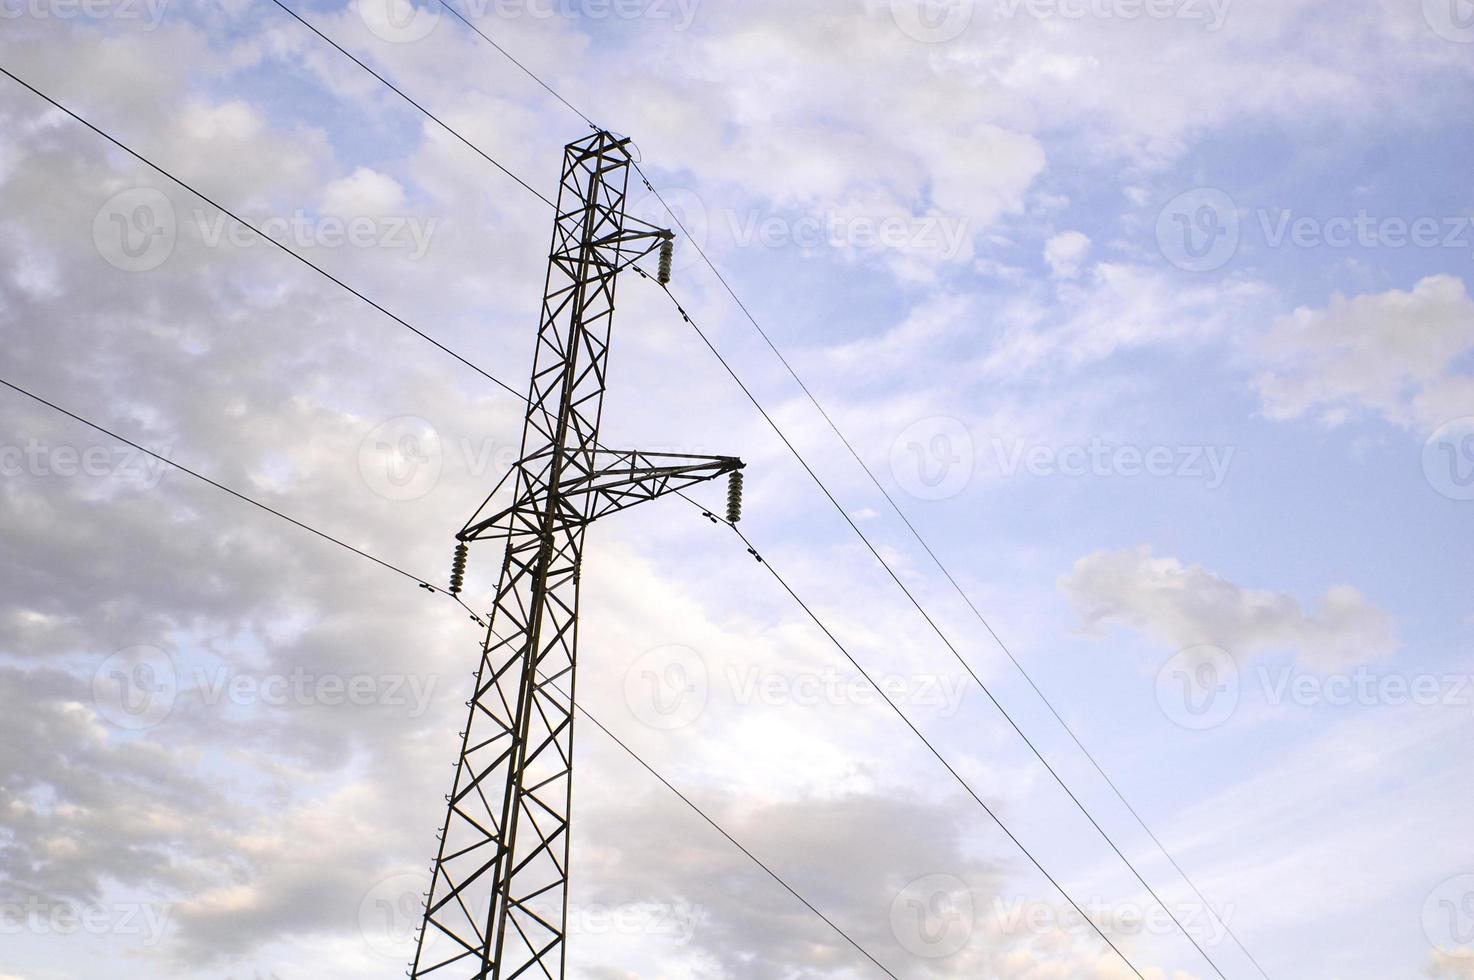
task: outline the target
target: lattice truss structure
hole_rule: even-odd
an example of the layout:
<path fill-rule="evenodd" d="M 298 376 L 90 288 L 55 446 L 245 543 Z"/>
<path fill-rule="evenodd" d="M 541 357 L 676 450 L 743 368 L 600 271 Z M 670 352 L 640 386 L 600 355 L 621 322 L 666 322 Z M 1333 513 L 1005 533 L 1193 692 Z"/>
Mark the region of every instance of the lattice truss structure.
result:
<path fill-rule="evenodd" d="M 740 459 L 608 451 L 599 446 L 599 432 L 618 273 L 672 239 L 667 230 L 644 226 L 625 215 L 630 169 L 629 140 L 599 132 L 567 145 L 519 463 L 508 477 L 514 478 L 512 506 L 493 512 L 494 492 L 458 536 L 461 542 L 506 539 L 504 560 L 436 860 L 411 976 L 437 978 L 562 978 L 565 966 L 580 566 L 586 528 L 593 519 L 743 468 Z"/>

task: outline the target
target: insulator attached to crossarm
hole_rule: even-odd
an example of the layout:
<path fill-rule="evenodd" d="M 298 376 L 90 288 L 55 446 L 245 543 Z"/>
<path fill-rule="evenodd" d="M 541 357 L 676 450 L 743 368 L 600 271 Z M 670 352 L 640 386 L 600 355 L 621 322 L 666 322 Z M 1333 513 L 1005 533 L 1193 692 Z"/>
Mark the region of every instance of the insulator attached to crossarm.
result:
<path fill-rule="evenodd" d="M 459 542 L 454 554 L 449 591 L 452 595 L 458 595 L 462 590 L 468 554 L 468 545 L 464 542 Z"/>
<path fill-rule="evenodd" d="M 739 470 L 735 470 L 729 473 L 729 481 L 726 518 L 728 523 L 735 524 L 741 520 L 743 483 L 743 473 Z"/>
<path fill-rule="evenodd" d="M 659 252 L 658 281 L 662 286 L 671 282 L 674 250 L 674 241 L 673 236 L 664 238 L 661 243 Z"/>

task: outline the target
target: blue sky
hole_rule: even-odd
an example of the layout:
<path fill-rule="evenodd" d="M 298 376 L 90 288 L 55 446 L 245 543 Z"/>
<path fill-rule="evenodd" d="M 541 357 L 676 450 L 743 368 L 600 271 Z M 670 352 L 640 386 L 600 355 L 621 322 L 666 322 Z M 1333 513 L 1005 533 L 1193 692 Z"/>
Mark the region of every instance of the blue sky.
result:
<path fill-rule="evenodd" d="M 983 681 L 1230 980 L 1260 975 L 1337 980 L 1474 978 L 1474 854 L 1468 835 L 1474 623 L 1468 576 L 1474 472 L 1474 208 L 1468 178 L 1474 46 L 1466 0 L 1093 3 L 841 2 L 505 3 L 471 7 L 475 22 L 596 122 L 635 137 L 645 171 L 963 589 L 1239 939 L 1230 939 L 1042 704 L 694 252 L 681 241 L 672 289 Z M 0 979 L 355 977 L 402 970 L 411 953 L 405 905 L 432 850 L 478 635 L 462 615 L 404 581 L 178 474 L 151 474 L 111 441 L 7 391 L 0 417 L 0 570 Z M 435 582 L 449 563 L 452 536 L 512 462 L 521 428 L 517 401 L 272 246 L 222 234 L 217 213 L 4 78 L 0 91 L 1 376 Z M 667 501 L 601 523 L 586 558 L 580 700 L 900 977 L 1129 978 L 1092 930 L 1059 921 L 1064 900 L 884 706 L 854 694 L 852 667 L 732 536 Z M 246 218 L 275 221 L 291 247 L 512 385 L 524 386 L 543 279 L 547 207 L 268 2 L 104 4 L 85 17 L 60 0 L 4 4 L 0 64 Z M 677 314 L 648 283 L 626 276 L 615 331 L 605 444 L 741 456 L 749 463 L 744 530 L 863 665 L 900 684 L 902 708 L 1150 980 L 1209 978 L 1215 970 L 1176 930 L 1132 927 L 1154 905 Z M 882 975 L 589 725 L 580 730 L 570 975 L 599 979 Z M 288 4 L 536 188 L 553 191 L 562 147 L 585 123 L 453 18 L 403 0 Z M 703 693 L 672 728 L 628 679 L 678 665 Z M 469 591 L 485 607 L 499 557 L 477 548 Z M 69 910 L 92 910 L 92 926 L 59 929 Z M 631 205 L 652 221 L 661 209 L 640 189 Z"/>

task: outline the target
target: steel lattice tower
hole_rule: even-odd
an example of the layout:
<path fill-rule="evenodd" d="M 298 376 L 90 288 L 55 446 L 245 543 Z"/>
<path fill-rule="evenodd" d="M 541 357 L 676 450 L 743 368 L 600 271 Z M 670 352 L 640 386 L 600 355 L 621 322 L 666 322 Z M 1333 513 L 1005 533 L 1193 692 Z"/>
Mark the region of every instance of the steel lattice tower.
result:
<path fill-rule="evenodd" d="M 655 228 L 627 229 L 626 200 L 631 166 L 629 141 L 601 131 L 566 147 L 523 438 L 511 506 L 491 513 L 494 493 L 460 533 L 456 579 L 469 541 L 506 538 L 505 555 L 440 843 L 411 977 L 447 978 L 563 977 L 565 961 L 580 566 L 585 530 L 595 518 L 742 468 L 736 458 L 661 455 L 603 450 L 598 440 L 618 273 L 646 254 L 669 245 L 671 232 Z"/>

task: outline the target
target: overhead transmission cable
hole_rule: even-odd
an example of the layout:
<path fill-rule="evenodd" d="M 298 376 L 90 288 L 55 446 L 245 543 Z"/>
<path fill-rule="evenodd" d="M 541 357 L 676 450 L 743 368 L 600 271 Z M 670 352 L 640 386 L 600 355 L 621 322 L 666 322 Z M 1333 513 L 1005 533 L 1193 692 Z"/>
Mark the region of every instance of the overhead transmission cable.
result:
<path fill-rule="evenodd" d="M 479 625 L 486 626 L 485 621 L 458 596 L 432 586 L 424 579 L 393 563 L 347 543 L 341 539 L 215 480 L 177 461 L 162 455 L 114 431 L 73 412 L 0 376 L 0 384 L 23 396 L 231 496 L 411 581 L 431 593 L 445 596 L 463 607 Z M 893 980 L 900 980 L 856 940 L 729 832 L 581 704 L 559 689 L 578 711 L 667 789 L 867 959 Z"/>

